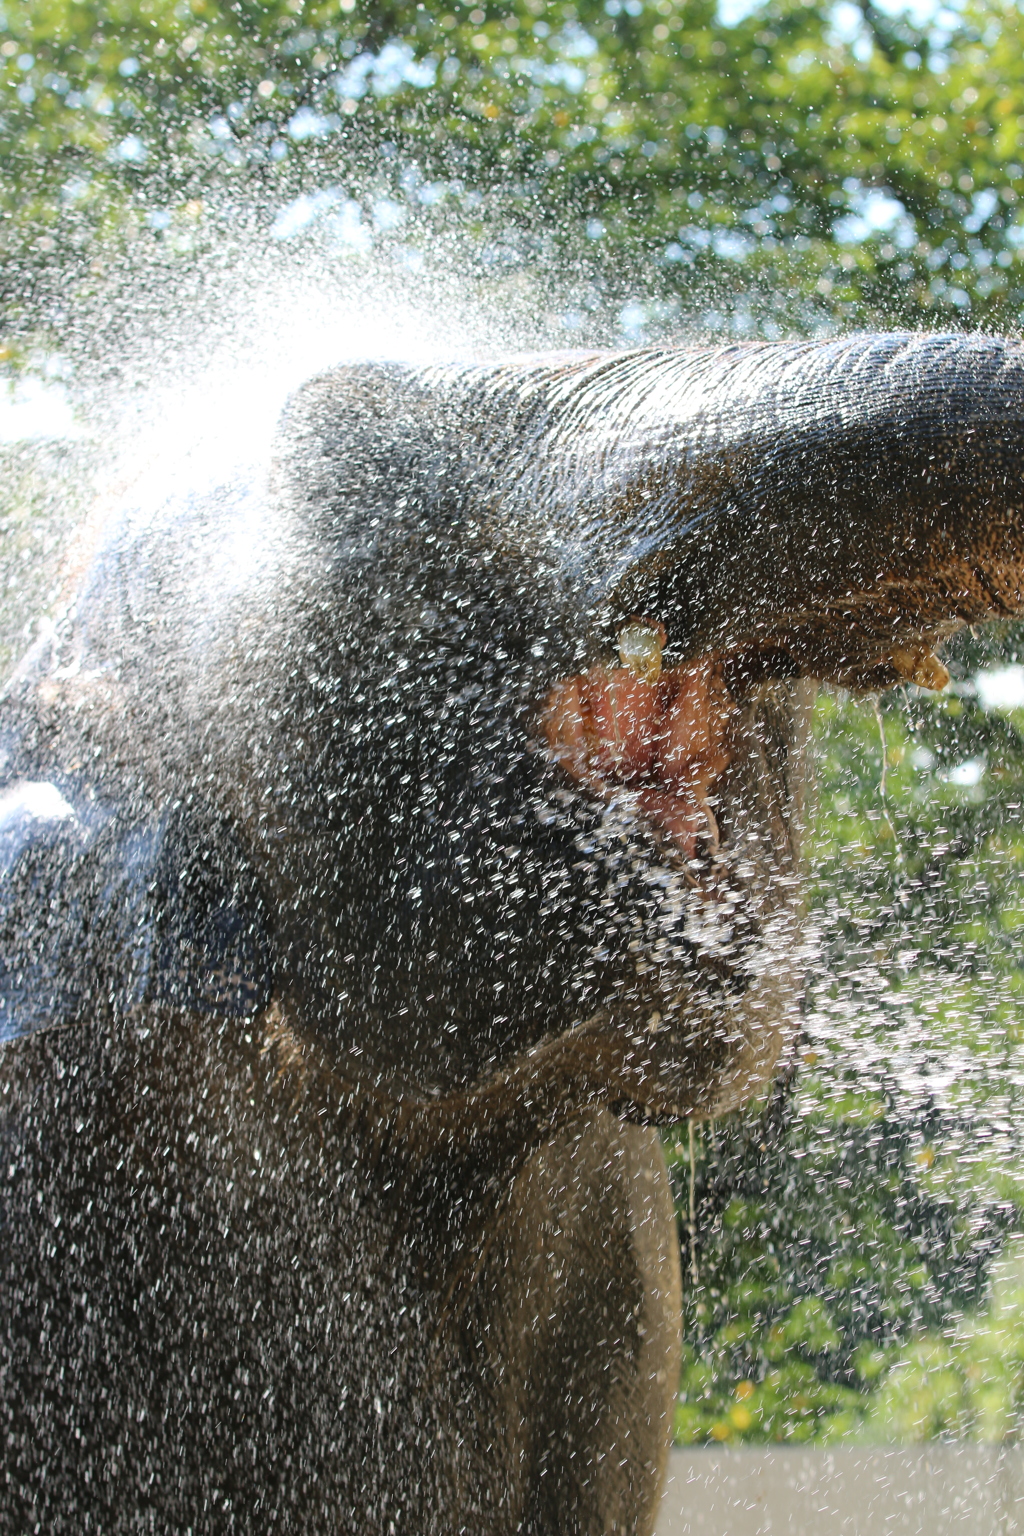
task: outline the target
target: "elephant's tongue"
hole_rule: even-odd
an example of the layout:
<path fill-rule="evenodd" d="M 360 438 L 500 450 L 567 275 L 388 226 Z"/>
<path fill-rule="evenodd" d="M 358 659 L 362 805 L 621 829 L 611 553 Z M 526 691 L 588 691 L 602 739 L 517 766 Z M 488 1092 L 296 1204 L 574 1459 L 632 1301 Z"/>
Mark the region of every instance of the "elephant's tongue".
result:
<path fill-rule="evenodd" d="M 619 637 L 620 653 L 627 664 L 620 667 L 597 666 L 557 684 L 548 697 L 542 723 L 551 752 L 573 778 L 608 798 L 620 786 L 631 791 L 641 812 L 689 858 L 702 834 L 715 836 L 715 824 L 707 803 L 708 790 L 730 762 L 725 742 L 729 716 L 735 707 L 716 663 L 710 658 L 662 671 L 660 665 L 661 634 L 644 620 L 628 627 Z"/>

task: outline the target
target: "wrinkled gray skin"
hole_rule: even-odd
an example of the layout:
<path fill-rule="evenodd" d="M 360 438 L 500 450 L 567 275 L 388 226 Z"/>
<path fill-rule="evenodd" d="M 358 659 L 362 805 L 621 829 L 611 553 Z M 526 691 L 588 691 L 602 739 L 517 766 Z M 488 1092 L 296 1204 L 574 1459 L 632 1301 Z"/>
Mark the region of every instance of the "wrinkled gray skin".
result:
<path fill-rule="evenodd" d="M 4 858 L 2 1062 L 2 1529 L 495 1534 L 650 1532 L 655 1516 L 678 1366 L 679 1271 L 671 1201 L 653 1124 L 724 1111 L 768 1079 L 790 1035 L 801 970 L 798 853 L 808 709 L 817 679 L 876 689 L 897 681 L 900 655 L 931 646 L 959 624 L 1015 613 L 1021 601 L 1024 349 L 989 338 L 866 337 L 835 342 L 541 359 L 477 368 L 350 367 L 312 381 L 288 406 L 268 482 L 125 518 L 108 532 L 72 606 L 11 682 L 3 709 L 8 818 Z M 672 663 L 714 652 L 740 706 L 730 726 L 731 765 L 713 788 L 720 845 L 704 840 L 689 863 L 622 792 L 600 796 L 576 785 L 543 748 L 537 720 L 553 683 L 611 655 L 618 622 L 635 612 L 664 620 Z"/>

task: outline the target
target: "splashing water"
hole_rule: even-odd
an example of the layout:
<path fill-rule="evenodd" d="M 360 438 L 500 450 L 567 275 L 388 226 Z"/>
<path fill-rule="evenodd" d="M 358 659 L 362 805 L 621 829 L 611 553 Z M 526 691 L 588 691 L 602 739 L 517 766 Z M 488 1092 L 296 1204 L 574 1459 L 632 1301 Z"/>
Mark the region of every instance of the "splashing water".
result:
<path fill-rule="evenodd" d="M 93 849 L 118 828 L 117 866 L 144 871 L 109 902 L 148 935 L 131 993 L 78 1061 L 67 1028 L 31 1036 L 11 1074 L 25 1211 L 38 1193 L 54 1232 L 90 1232 L 91 1183 L 46 1125 L 98 1125 L 113 1257 L 53 1238 L 56 1269 L 37 1271 L 21 1236 L 12 1264 L 25 1292 L 77 1285 L 58 1344 L 92 1391 L 74 1329 L 123 1365 L 100 1439 L 124 1433 L 136 1463 L 124 1495 L 107 1467 L 98 1504 L 185 1522 L 204 1499 L 239 1530 L 295 1512 L 314 1531 L 356 1490 L 368 1529 L 445 1530 L 448 1513 L 519 1496 L 522 1528 L 552 1530 L 566 1508 L 583 1523 L 632 1498 L 649 1518 L 661 1451 L 646 1442 L 609 1494 L 597 1470 L 618 1446 L 604 1377 L 627 1360 L 672 1397 L 675 1250 L 649 1132 L 619 1127 L 617 1117 L 695 1118 L 671 1163 L 684 1216 L 687 1348 L 677 1434 L 694 1441 L 852 1433 L 898 1418 L 887 1376 L 902 1349 L 984 1301 L 988 1262 L 1019 1223 L 1018 848 L 1020 745 L 1013 695 L 984 693 L 993 660 L 1014 663 L 1015 634 L 952 642 L 953 688 L 933 703 L 912 683 L 882 705 L 884 785 L 873 709 L 840 693 L 818 700 L 810 933 L 797 936 L 793 826 L 806 700 L 774 649 L 720 614 L 744 606 L 698 541 L 687 547 L 714 605 L 651 650 L 652 623 L 686 610 L 687 587 L 620 553 L 599 595 L 552 574 L 567 508 L 580 570 L 591 556 L 580 530 L 616 489 L 615 441 L 633 433 L 642 459 L 647 359 L 629 364 L 626 384 L 602 361 L 578 388 L 579 359 L 484 368 L 552 341 L 539 284 L 504 307 L 440 263 L 402 282 L 368 264 L 340 275 L 262 254 L 203 293 L 175 335 L 128 317 L 107 384 L 81 352 L 51 417 L 66 446 L 15 451 L 34 487 L 7 541 L 47 529 L 26 602 L 6 608 L 11 639 L 47 600 L 59 623 L 104 529 L 180 532 L 167 506 L 226 507 L 235 489 L 289 473 L 281 504 L 303 505 L 334 386 L 300 397 L 284 439 L 274 439 L 285 403 L 315 374 L 368 361 L 400 368 L 358 373 L 354 412 L 384 380 L 425 368 L 444 407 L 423 427 L 414 390 L 379 410 L 418 517 L 424 444 L 441 445 L 465 495 L 493 521 L 471 526 L 432 586 L 434 524 L 413 561 L 362 532 L 346 558 L 374 562 L 370 609 L 339 582 L 333 612 L 317 594 L 334 557 L 242 508 L 226 544 L 194 533 L 196 553 L 148 586 L 151 672 L 136 696 L 143 735 L 168 696 L 154 768 L 140 756 L 125 780 L 83 779 L 81 740 L 114 765 L 124 739 L 84 732 L 56 778 L 17 778 L 10 819 Z M 567 503 L 527 472 L 547 443 L 532 411 L 569 399 L 559 432 L 592 431 Z M 880 650 L 835 654 L 810 624 L 791 643 L 814 674 L 857 687 L 910 675 Z M 24 1508 L 36 1498 L 30 1438 L 82 1433 L 74 1402 L 51 1421 L 14 1416 Z M 219 773 L 258 829 L 250 859 L 235 863 L 219 799 L 186 820 Z M 149 1494 L 146 1467 L 174 1437 L 136 1426 L 187 1419 L 179 1483 Z M 787 1009 L 801 968 L 810 970 L 804 1012 L 758 1057 L 751 1018 Z M 364 859 L 358 916 L 328 931 L 340 856 Z M 553 1028 L 520 1035 L 529 994 L 571 1010 L 573 1057 Z M 554 1470 L 550 1509 L 511 1470 L 528 1463 L 542 1488 L 552 1445 L 570 1445 L 587 1474 Z M 106 1452 L 60 1455 L 69 1519 Z M 322 787 L 323 848 L 289 842 L 289 815 Z M 178 698 L 163 647 L 187 631 L 204 652 Z M 509 721 L 546 702 L 549 724 L 508 767 Z M 513 394 L 519 438 L 473 436 L 482 389 L 496 420 Z M 265 932 L 287 930 L 287 986 L 266 985 Z M 473 993 L 455 990 L 437 955 L 446 942 L 474 966 Z M 158 1345 L 155 1366 L 129 1324 L 108 1324 L 131 1297 Z M 711 680 L 738 701 L 716 735 L 703 716 Z M 281 672 L 281 636 L 304 603 L 320 627 L 297 635 Z M 223 1424 L 237 1465 L 223 1467 L 197 1414 Z M 397 494 L 378 465 L 356 488 L 365 505 Z M 328 710 L 356 739 L 323 751 L 315 733 Z M 399 1074 L 378 1041 L 399 1018 L 408 1057 Z M 226 963 L 196 994 L 192 955 L 206 947 Z M 123 1228 L 144 1209 L 132 1241 L 138 1287 L 124 1289 Z M 394 1005 L 399 986 L 436 1006 L 425 1024 Z M 702 400 L 715 381 L 677 375 L 674 401 Z M 539 1329 L 536 1359 L 506 1391 L 504 1373 Z M 221 692 L 206 660 L 235 654 L 244 662 Z M 565 1276 L 606 1288 L 610 1325 Z M 640 1028 L 623 1048 L 607 1026 L 620 1006 Z M 627 494 L 599 546 L 626 542 Z M 646 560 L 659 546 L 647 523 L 627 535 Z M 466 740 L 480 755 L 437 793 Z M 76 688 L 74 663 L 57 656 L 55 684 Z M 530 959 L 540 939 L 561 943 L 555 963 Z M 567 850 L 548 881 L 543 838 Z M 586 1326 L 545 1328 L 560 1306 Z M 352 831 L 364 818 L 375 830 L 365 855 Z M 216 912 L 216 933 L 196 922 L 198 900 Z M 84 692 L 68 706 L 78 720 L 96 706 Z M 576 1093 L 589 1139 L 563 1107 Z M 338 997 L 360 1015 L 354 1045 Z M 496 1449 L 493 1421 L 520 1421 Z M 473 1014 L 488 987 L 493 1028 Z M 956 1432 L 981 1432 L 961 1403 Z M 729 1079 L 722 1042 L 744 1058 Z M 759 1083 L 766 1102 L 734 1108 Z"/>

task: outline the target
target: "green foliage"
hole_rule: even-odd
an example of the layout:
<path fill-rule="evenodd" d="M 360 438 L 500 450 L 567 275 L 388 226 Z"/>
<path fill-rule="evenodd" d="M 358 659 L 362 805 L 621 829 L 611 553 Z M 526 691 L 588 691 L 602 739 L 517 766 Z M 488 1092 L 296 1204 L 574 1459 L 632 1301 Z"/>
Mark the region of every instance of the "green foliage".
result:
<path fill-rule="evenodd" d="M 1020 953 L 1024 717 L 982 708 L 975 679 L 980 669 L 1015 659 L 1021 634 L 1008 628 L 981 639 L 963 635 L 951 652 L 953 683 L 945 694 L 895 693 L 881 703 L 822 695 L 815 717 L 820 776 L 810 840 L 812 918 L 819 938 L 802 1040 L 772 1101 L 700 1131 L 695 1138 L 696 1243 L 690 1248 L 688 1217 L 691 1175 L 688 1145 L 669 1150 L 684 1234 L 684 1270 L 698 1273 L 687 1289 L 684 1368 L 676 1431 L 680 1440 L 829 1440 L 849 1434 L 919 1438 L 957 1433 L 992 1438 L 1008 1432 L 1020 1388 L 1020 1281 L 1000 1280 L 991 1312 L 984 1311 L 991 1262 L 1024 1218 L 1024 1182 L 1019 1174 L 1024 982 Z M 885 731 L 884 794 L 880 727 Z"/>
<path fill-rule="evenodd" d="M 965 5 L 924 25 L 874 9 L 766 0 L 736 26 L 724 26 L 710 0 L 588 0 L 437 6 L 318 0 L 7 0 L 0 19 L 0 150 L 6 169 L 0 200 L 10 295 L 40 283 L 40 270 L 87 264 L 97 240 L 173 241 L 235 198 L 272 208 L 298 191 L 339 187 L 369 208 L 383 195 L 471 226 L 486 194 L 520 233 L 538 230 L 606 278 L 663 298 L 669 322 L 701 303 L 735 309 L 741 327 L 813 326 L 831 317 L 861 321 L 964 316 L 1012 325 L 1024 293 L 1019 199 L 1024 186 L 1024 17 L 1009 0 Z"/>
<path fill-rule="evenodd" d="M 972 1438 L 993 1443 L 1019 1438 L 1024 1418 L 1024 1251 L 1018 1242 L 998 1270 L 988 1313 L 966 1319 L 943 1333 L 931 1332 L 902 1351 L 885 1377 L 864 1424 L 862 1438 L 910 1442 L 942 1437 Z"/>
<path fill-rule="evenodd" d="M 901 1343 L 983 1301 L 987 1262 L 997 1250 L 1013 1213 L 1005 1202 L 954 1181 L 934 1185 L 929 1176 L 940 1129 L 934 1115 L 905 1120 L 898 1105 L 864 1093 L 821 1094 L 816 1112 L 806 1113 L 819 1082 L 808 1091 L 791 1091 L 775 1111 L 724 1122 L 703 1139 L 697 1170 L 697 1282 L 687 1285 L 684 1330 L 686 1348 L 676 1428 L 679 1440 L 831 1440 L 859 1429 L 870 1404 L 870 1394 L 895 1358 Z M 688 1199 L 688 1158 L 675 1154 L 672 1161 L 678 1193 Z"/>

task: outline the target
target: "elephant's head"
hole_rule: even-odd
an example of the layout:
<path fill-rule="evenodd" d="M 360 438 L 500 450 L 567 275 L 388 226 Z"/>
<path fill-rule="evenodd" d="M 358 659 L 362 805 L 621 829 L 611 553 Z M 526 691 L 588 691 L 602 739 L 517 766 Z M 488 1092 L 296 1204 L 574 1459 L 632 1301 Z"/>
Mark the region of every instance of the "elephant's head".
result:
<path fill-rule="evenodd" d="M 67 765 L 93 727 L 120 776 L 120 796 L 173 824 L 201 806 L 218 856 L 167 888 L 218 907 L 184 968 L 192 976 L 208 941 L 223 975 L 252 963 L 229 952 L 259 897 L 262 969 L 251 996 L 276 1004 L 348 1082 L 393 1100 L 481 1102 L 507 1092 L 538 1108 L 593 1099 L 653 1120 L 734 1105 L 770 1073 L 790 1029 L 801 973 L 799 851 L 809 707 L 818 679 L 864 689 L 944 680 L 934 645 L 959 625 L 1016 612 L 1024 553 L 1024 347 L 981 337 L 880 336 L 825 342 L 526 359 L 489 367 L 341 369 L 310 382 L 288 406 L 269 487 L 152 519 L 120 536 L 79 599 L 77 626 L 35 692 L 75 695 L 49 740 Z M 183 1002 L 216 1010 L 224 988 L 189 983 Z M 85 710 L 70 676 L 107 678 Z M 197 869 L 195 831 L 164 842 Z M 248 882 L 232 876 L 225 837 Z"/>
<path fill-rule="evenodd" d="M 476 1092 L 519 1077 L 536 1098 L 594 1096 L 632 1115 L 663 1119 L 735 1105 L 770 1073 L 791 1028 L 801 971 L 799 852 L 809 708 L 818 679 L 864 689 L 946 680 L 933 647 L 959 625 L 1017 611 L 1024 557 L 1024 348 L 973 337 L 881 336 L 827 342 L 529 359 L 489 368 L 343 370 L 311 382 L 292 403 L 282 430 L 276 488 L 293 538 L 291 603 L 265 653 L 277 658 L 276 708 L 288 724 L 268 733 L 259 762 L 302 762 L 316 801 L 296 796 L 258 858 L 286 924 L 282 985 L 360 1072 L 401 1092 Z M 239 774 L 246 822 L 267 818 L 275 770 Z"/>

